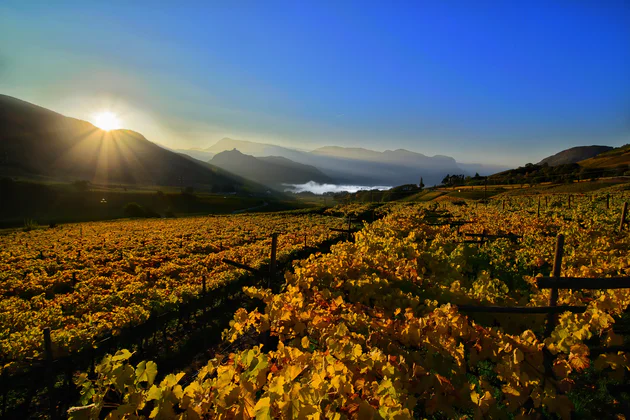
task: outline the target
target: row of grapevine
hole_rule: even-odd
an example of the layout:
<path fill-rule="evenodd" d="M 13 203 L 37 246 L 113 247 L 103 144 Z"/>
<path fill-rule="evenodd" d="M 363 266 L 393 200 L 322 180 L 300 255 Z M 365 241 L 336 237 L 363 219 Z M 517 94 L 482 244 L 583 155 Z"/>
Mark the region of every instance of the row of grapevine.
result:
<path fill-rule="evenodd" d="M 255 331 L 277 337 L 279 344 L 247 348 L 214 358 L 185 387 L 180 384 L 183 374 L 171 374 L 158 381 L 154 364 L 147 375 L 148 362 L 130 366 L 130 353 L 120 352 L 103 360 L 98 377 L 80 376 L 79 383 L 83 389 L 83 406 L 73 409 L 72 416 L 96 417 L 105 413 L 171 418 L 219 418 L 324 417 L 328 418 L 503 417 L 558 416 L 569 419 L 574 411 L 585 416 L 612 416 L 622 410 L 621 403 L 610 395 L 593 391 L 606 384 L 623 383 L 630 365 L 626 352 L 590 352 L 593 347 L 614 349 L 626 340 L 614 328 L 625 320 L 624 310 L 630 302 L 630 290 L 559 290 L 557 305 L 584 305 L 584 313 L 562 313 L 550 334 L 545 334 L 546 314 L 459 313 L 458 305 L 544 306 L 549 302 L 550 290 L 537 288 L 536 277 L 551 273 L 556 234 L 566 235 L 563 273 L 568 276 L 593 278 L 630 275 L 629 236 L 617 230 L 618 214 L 589 202 L 580 202 L 570 209 L 553 207 L 537 218 L 524 208 L 520 212 L 493 206 L 470 207 L 446 204 L 451 215 L 468 222 L 457 231 L 421 206 L 391 205 L 389 215 L 358 232 L 354 241 L 335 245 L 329 254 L 316 254 L 296 264 L 292 273 L 286 273 L 286 287 L 278 295 L 259 287 L 245 288 L 248 294 L 265 302 L 265 311 L 239 309 L 223 338 L 230 342 Z M 461 234 L 483 232 L 498 236 L 509 233 L 523 237 L 516 241 L 502 237 L 479 246 L 461 243 Z"/>
<path fill-rule="evenodd" d="M 305 239 L 314 246 L 329 238 L 329 228 L 344 225 L 343 220 L 317 215 L 241 215 L 237 216 L 180 219 L 104 222 L 70 225 L 54 229 L 18 232 L 0 237 L 0 339 L 2 370 L 12 371 L 43 357 L 43 330 L 50 327 L 55 358 L 90 347 L 104 335 L 146 322 L 152 316 L 174 311 L 182 305 L 195 300 L 202 294 L 204 284 L 208 293 L 214 293 L 240 276 L 243 272 L 221 262 L 225 257 L 258 267 L 269 260 L 270 233 L 279 233 L 278 259 L 282 260 L 296 251 L 306 247 Z"/>

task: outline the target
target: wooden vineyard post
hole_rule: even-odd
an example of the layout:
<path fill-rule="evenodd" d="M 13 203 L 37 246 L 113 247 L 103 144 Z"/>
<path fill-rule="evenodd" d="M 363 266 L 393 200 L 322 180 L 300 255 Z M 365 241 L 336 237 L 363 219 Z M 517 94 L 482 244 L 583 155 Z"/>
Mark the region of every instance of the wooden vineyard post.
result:
<path fill-rule="evenodd" d="M 351 240 L 351 234 L 350 229 L 351 231 L 351 226 L 352 218 L 348 218 L 348 224 L 347 241 L 350 242 Z"/>
<path fill-rule="evenodd" d="M 305 232 L 304 237 L 304 248 L 308 247 L 307 246 L 307 235 Z"/>
<path fill-rule="evenodd" d="M 564 239 L 565 239 L 563 234 L 559 234 L 557 237 L 554 259 L 552 275 L 551 276 L 556 280 L 560 277 L 563 254 Z M 555 327 L 556 322 L 557 318 L 557 314 L 551 313 L 548 315 L 547 330 L 547 335 L 550 335 Z M 557 306 L 558 296 L 558 288 L 554 287 L 551 290 L 551 294 L 549 302 L 549 306 L 553 307 Z"/>
<path fill-rule="evenodd" d="M 537 212 L 537 217 L 540 218 L 540 213 L 541 199 L 539 195 L 538 199 Z"/>
<path fill-rule="evenodd" d="M 548 206 L 548 196 L 545 196 L 545 207 L 547 210 Z"/>
<path fill-rule="evenodd" d="M 207 298 L 206 300 L 207 294 L 207 282 L 206 277 L 204 274 L 202 277 L 202 312 L 204 316 L 206 314 L 207 304 Z"/>
<path fill-rule="evenodd" d="M 51 332 L 49 327 L 45 327 L 43 333 L 44 331 L 44 346 L 45 352 L 46 374 L 48 382 L 49 410 L 49 414 L 51 419 L 56 419 L 56 404 L 55 399 L 54 384 L 53 359 L 52 349 Z"/>
<path fill-rule="evenodd" d="M 610 195 L 608 192 L 606 199 L 606 209 L 609 209 L 610 205 Z"/>
<path fill-rule="evenodd" d="M 505 200 L 502 200 L 502 210 L 505 210 Z"/>
<path fill-rule="evenodd" d="M 271 248 L 270 265 L 270 269 L 268 287 L 270 287 L 271 280 L 275 277 L 276 269 L 277 244 L 277 233 L 273 233 L 272 236 Z"/>
<path fill-rule="evenodd" d="M 571 209 L 571 196 L 569 193 L 568 198 L 568 208 Z"/>
<path fill-rule="evenodd" d="M 626 202 L 624 202 L 621 215 L 619 230 L 620 232 L 623 231 L 624 226 L 627 212 L 628 203 Z"/>
<path fill-rule="evenodd" d="M 487 187 L 488 179 L 486 176 L 484 184 L 484 202 L 487 206 Z"/>

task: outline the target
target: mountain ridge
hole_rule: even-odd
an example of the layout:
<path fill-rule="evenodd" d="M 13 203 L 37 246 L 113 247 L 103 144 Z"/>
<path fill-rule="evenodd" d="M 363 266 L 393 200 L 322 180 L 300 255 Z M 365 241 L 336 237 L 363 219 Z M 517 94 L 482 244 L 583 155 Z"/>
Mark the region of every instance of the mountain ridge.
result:
<path fill-rule="evenodd" d="M 236 149 L 232 149 L 234 150 L 219 152 L 208 162 L 247 179 L 253 180 L 269 186 L 273 188 L 282 188 L 284 184 L 302 184 L 311 181 L 321 183 L 326 183 L 331 182 L 331 178 L 327 176 L 313 166 L 298 163 L 284 157 L 275 156 L 261 157 L 255 157 L 241 152 Z"/>

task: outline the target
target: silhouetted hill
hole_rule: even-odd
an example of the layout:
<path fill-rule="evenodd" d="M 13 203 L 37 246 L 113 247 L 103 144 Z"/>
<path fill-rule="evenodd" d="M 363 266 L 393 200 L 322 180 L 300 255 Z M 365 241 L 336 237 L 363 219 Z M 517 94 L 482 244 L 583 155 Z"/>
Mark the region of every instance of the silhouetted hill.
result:
<path fill-rule="evenodd" d="M 550 166 L 555 166 L 576 163 L 596 156 L 602 153 L 612 150 L 613 148 L 609 146 L 600 146 L 595 145 L 591 146 L 582 146 L 570 148 L 548 157 L 540 161 L 539 165 L 547 164 Z"/>
<path fill-rule="evenodd" d="M 284 157 L 273 156 L 257 158 L 253 156 L 242 153 L 234 148 L 233 150 L 220 152 L 214 156 L 210 162 L 211 164 L 248 179 L 274 187 L 282 187 L 283 183 L 296 184 L 300 184 L 312 181 L 320 183 L 330 183 L 332 179 L 324 174 L 315 167 L 294 162 Z"/>
<path fill-rule="evenodd" d="M 238 140 L 227 138 L 223 138 L 213 145 L 203 150 L 207 152 L 218 154 L 223 151 L 229 151 L 235 149 L 242 153 L 256 157 L 273 156 L 281 156 L 295 161 L 294 157 L 298 157 L 304 154 L 308 154 L 308 152 L 298 150 L 275 145 L 242 140 Z"/>
<path fill-rule="evenodd" d="M 175 186 L 204 186 L 221 189 L 225 187 L 229 189 L 244 187 L 243 181 L 221 171 L 164 149 L 149 141 L 139 133 L 128 130 L 103 131 L 88 122 L 70 118 L 49 110 L 9 96 L 0 95 L 0 175 L 63 180 L 85 180 L 95 183 L 115 183 Z"/>

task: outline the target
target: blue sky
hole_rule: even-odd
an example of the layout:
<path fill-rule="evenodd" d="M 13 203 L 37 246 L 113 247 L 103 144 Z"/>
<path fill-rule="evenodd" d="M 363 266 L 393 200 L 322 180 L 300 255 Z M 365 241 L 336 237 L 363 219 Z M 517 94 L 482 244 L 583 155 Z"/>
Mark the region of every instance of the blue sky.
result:
<path fill-rule="evenodd" d="M 0 3 L 0 92 L 45 106 L 70 116 L 89 120 L 102 109 L 117 112 L 126 127 L 142 132 L 151 140 L 173 147 L 206 147 L 226 136 L 308 149 L 326 145 L 364 147 L 379 150 L 405 148 L 430 155 L 447 154 L 461 161 L 514 165 L 532 162 L 570 146 L 593 144 L 619 145 L 630 142 L 630 1 L 552 1 L 276 2 L 177 2 L 110 2 L 5 0 Z"/>

